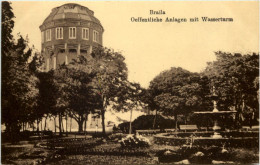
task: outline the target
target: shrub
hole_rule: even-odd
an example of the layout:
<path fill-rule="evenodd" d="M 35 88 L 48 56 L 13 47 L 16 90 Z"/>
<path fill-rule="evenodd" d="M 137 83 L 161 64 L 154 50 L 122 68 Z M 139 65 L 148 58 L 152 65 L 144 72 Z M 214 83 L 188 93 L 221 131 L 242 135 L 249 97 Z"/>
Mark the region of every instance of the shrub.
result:
<path fill-rule="evenodd" d="M 156 117 L 156 121 L 155 119 L 155 115 L 143 115 L 141 116 L 140 116 L 132 122 L 132 129 L 135 133 L 135 130 L 139 130 L 156 129 L 160 129 L 173 128 L 175 127 L 175 123 L 174 120 L 168 119 L 166 119 L 160 115 L 157 115 Z M 118 125 L 119 129 L 123 131 L 121 132 L 128 133 L 129 129 L 129 122 L 125 122 Z M 154 123 L 154 119 L 155 121 L 155 125 Z M 154 129 L 153 127 L 154 126 Z"/>
<path fill-rule="evenodd" d="M 170 128 L 174 128 L 175 123 L 174 120 L 168 119 L 166 119 L 160 115 L 157 115 L 156 117 L 156 121 L 155 119 L 155 115 L 141 115 L 143 116 L 139 116 L 136 120 L 133 121 L 133 125 L 132 123 L 134 129 L 137 130 L 154 129 L 160 129 Z M 154 119 L 155 121 L 155 125 L 154 123 Z M 154 126 L 154 128 L 153 129 L 153 124 Z"/>
<path fill-rule="evenodd" d="M 258 154 L 256 154 L 257 152 L 242 148 L 235 148 L 231 151 L 231 155 L 232 159 L 242 163 L 251 163 L 258 162 L 259 156 L 258 158 Z"/>
<path fill-rule="evenodd" d="M 129 134 L 131 135 L 127 135 L 125 138 L 121 138 L 123 139 L 119 141 L 122 147 L 132 148 L 139 147 L 149 147 L 151 145 L 150 141 L 146 138 L 142 136 L 137 134 L 138 135 Z"/>
<path fill-rule="evenodd" d="M 124 133 L 128 133 L 129 131 L 129 124 L 131 123 L 127 122 L 125 122 L 118 125 L 118 126 L 120 130 Z"/>

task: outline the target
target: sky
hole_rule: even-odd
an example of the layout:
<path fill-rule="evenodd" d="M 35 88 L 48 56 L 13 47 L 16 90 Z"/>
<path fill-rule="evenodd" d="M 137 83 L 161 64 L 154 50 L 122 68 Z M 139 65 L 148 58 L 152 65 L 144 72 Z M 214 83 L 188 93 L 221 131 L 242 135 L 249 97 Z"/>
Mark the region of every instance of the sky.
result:
<path fill-rule="evenodd" d="M 94 15 L 100 20 L 105 30 L 103 36 L 103 46 L 122 52 L 126 59 L 126 63 L 129 71 L 129 80 L 140 83 L 143 87 L 148 87 L 151 80 L 161 72 L 172 67 L 181 67 L 192 72 L 198 72 L 203 71 L 208 62 L 215 60 L 214 52 L 218 51 L 231 52 L 236 52 L 245 54 L 255 52 L 259 52 L 259 6 L 257 1 L 233 1 L 229 2 L 185 1 L 152 1 L 148 2 L 114 1 L 72 1 L 75 3 L 85 6 L 94 11 Z M 13 1 L 12 5 L 15 16 L 15 26 L 13 32 L 14 37 L 18 32 L 24 36 L 28 35 L 30 43 L 34 45 L 36 49 L 41 50 L 41 35 L 39 27 L 50 13 L 53 7 L 58 7 L 70 1 L 59 1 Z M 167 17 L 186 18 L 187 22 L 178 23 L 176 22 L 153 22 L 149 23 L 141 22 L 131 22 L 132 17 L 141 17 L 145 18 L 152 17 L 158 17 L 164 20 Z M 233 22 L 202 22 L 201 17 L 222 18 L 233 18 Z M 150 10 L 158 11 L 162 10 L 166 13 L 163 15 L 151 15 Z M 189 18 L 199 17 L 199 22 L 189 22 Z"/>

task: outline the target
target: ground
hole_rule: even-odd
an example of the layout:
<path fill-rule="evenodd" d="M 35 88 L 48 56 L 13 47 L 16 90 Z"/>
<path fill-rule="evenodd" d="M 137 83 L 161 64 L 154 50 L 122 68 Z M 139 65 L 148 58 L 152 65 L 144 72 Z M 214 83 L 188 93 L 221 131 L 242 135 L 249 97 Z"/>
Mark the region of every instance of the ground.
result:
<path fill-rule="evenodd" d="M 178 151 L 181 146 L 158 145 L 153 142 L 153 136 L 146 136 L 150 140 L 152 145 L 146 148 L 130 149 L 121 149 L 121 145 L 118 141 L 118 138 L 110 139 L 94 138 L 88 135 L 86 140 L 73 142 L 68 142 L 73 144 L 72 146 L 66 145 L 71 147 L 71 152 L 65 154 L 61 154 L 60 149 L 46 149 L 47 140 L 36 140 L 22 141 L 17 144 L 13 145 L 9 143 L 2 143 L 2 164 L 17 164 L 21 165 L 34 164 L 45 164 L 60 165 L 73 164 L 77 165 L 84 164 L 161 164 L 165 162 L 159 160 L 158 155 L 159 152 L 168 150 L 171 151 Z M 254 149 L 230 148 L 227 150 L 231 152 L 234 160 L 230 161 L 226 161 L 226 163 L 258 163 L 259 156 L 258 146 Z M 75 135 L 70 135 L 69 137 L 57 138 L 56 140 L 70 139 L 75 138 Z M 95 144 L 93 146 L 87 147 L 81 144 L 91 144 Z M 78 140 L 86 137 L 77 135 L 76 137 Z M 218 160 L 215 160 L 211 163 L 224 163 Z M 186 159 L 185 161 L 180 163 L 185 163 Z"/>

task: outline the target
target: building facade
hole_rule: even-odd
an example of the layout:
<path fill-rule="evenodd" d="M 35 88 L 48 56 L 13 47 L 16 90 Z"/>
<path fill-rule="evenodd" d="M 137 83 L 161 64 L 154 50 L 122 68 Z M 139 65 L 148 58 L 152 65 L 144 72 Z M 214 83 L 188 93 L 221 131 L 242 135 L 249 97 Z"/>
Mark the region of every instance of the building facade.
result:
<path fill-rule="evenodd" d="M 53 8 L 49 15 L 40 26 L 41 34 L 41 53 L 43 54 L 45 65 L 45 72 L 56 68 L 63 64 L 67 65 L 74 59 L 78 58 L 78 55 L 89 56 L 93 49 L 101 45 L 103 40 L 102 36 L 104 31 L 103 27 L 98 19 L 94 16 L 94 12 L 86 7 L 76 4 L 72 3 L 68 3 L 58 7 Z M 95 129 L 97 128 L 101 128 L 101 119 L 94 114 L 90 114 L 88 118 L 87 127 Z"/>
<path fill-rule="evenodd" d="M 58 7 L 53 8 L 51 12 L 40 27 L 41 33 L 41 43 L 42 47 L 41 51 L 43 55 L 45 63 L 45 70 L 48 71 L 52 69 L 56 69 L 59 65 L 71 63 L 72 59 L 76 59 L 78 55 L 88 56 L 92 51 L 94 49 L 100 45 L 102 45 L 103 38 L 102 37 L 104 31 L 103 27 L 98 19 L 94 16 L 94 12 L 86 7 L 76 4 L 72 3 L 68 3 Z"/>

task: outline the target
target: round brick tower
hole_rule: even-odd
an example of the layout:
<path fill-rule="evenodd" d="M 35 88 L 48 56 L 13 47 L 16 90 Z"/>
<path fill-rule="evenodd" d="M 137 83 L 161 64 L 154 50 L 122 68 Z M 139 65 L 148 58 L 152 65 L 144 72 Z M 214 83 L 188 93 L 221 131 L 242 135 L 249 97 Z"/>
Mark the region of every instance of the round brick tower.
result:
<path fill-rule="evenodd" d="M 94 12 L 86 7 L 76 4 L 72 3 L 68 3 L 63 5 L 59 7 L 53 8 L 50 14 L 44 21 L 42 25 L 40 26 L 41 34 L 42 49 L 41 51 L 44 57 L 46 71 L 49 71 L 51 69 L 56 69 L 59 65 L 64 64 L 68 64 L 73 59 L 77 58 L 78 55 L 83 55 L 88 56 L 94 48 L 102 44 L 102 37 L 104 30 L 99 20 L 94 16 Z"/>

